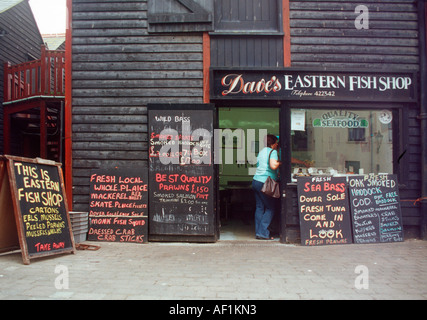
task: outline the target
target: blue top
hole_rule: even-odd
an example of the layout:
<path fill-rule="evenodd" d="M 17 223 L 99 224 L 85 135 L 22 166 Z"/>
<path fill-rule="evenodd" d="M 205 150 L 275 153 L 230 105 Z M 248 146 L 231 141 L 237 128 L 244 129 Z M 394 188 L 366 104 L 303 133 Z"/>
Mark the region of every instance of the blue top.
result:
<path fill-rule="evenodd" d="M 268 176 L 270 176 L 273 180 L 277 180 L 277 176 L 278 176 L 277 170 L 272 170 L 269 164 L 268 157 L 269 159 L 270 152 L 274 149 L 267 147 L 263 148 L 258 155 L 257 160 L 257 167 L 256 172 L 253 178 L 253 179 L 263 183 L 266 181 Z M 278 160 L 278 154 L 277 150 L 276 150 L 271 153 L 270 159 Z"/>

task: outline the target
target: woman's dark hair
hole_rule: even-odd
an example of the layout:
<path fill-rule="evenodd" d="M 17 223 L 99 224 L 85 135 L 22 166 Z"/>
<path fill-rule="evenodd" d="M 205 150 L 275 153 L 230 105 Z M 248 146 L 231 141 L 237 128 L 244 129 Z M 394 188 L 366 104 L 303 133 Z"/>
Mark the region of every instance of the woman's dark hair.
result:
<path fill-rule="evenodd" d="M 266 136 L 267 142 L 267 147 L 270 147 L 275 144 L 278 140 L 278 139 L 275 135 L 269 134 Z"/>

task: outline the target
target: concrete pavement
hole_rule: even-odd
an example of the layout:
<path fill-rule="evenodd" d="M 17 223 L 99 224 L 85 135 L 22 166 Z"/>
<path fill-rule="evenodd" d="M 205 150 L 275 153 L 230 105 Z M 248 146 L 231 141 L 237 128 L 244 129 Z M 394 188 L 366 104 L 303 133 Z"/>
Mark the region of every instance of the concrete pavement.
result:
<path fill-rule="evenodd" d="M 303 247 L 299 245 L 289 245 L 266 241 L 220 241 L 214 244 L 159 243 L 138 244 L 97 242 L 83 242 L 100 246 L 98 251 L 80 250 L 73 254 L 67 254 L 32 260 L 30 265 L 23 265 L 20 252 L 0 255 L 0 299 L 69 299 L 73 300 L 112 299 L 171 299 L 175 300 L 200 299 L 299 299 L 427 299 L 427 241 L 407 240 L 402 243 L 358 245 L 342 245 L 315 247 Z"/>

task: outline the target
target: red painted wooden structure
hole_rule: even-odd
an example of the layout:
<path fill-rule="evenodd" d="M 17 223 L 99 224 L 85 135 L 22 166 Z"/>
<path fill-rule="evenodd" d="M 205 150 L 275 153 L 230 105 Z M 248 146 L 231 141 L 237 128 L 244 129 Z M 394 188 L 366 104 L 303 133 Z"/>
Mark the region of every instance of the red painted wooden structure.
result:
<path fill-rule="evenodd" d="M 12 154 L 12 126 L 19 126 L 21 131 L 34 136 L 40 135 L 38 151 L 34 151 L 34 140 L 29 139 L 21 141 L 23 153 L 19 156 L 36 157 L 60 161 L 62 152 L 60 147 L 62 136 L 62 104 L 65 99 L 65 51 L 51 51 L 41 46 L 41 59 L 14 65 L 5 62 L 4 71 L 4 101 L 3 105 L 4 119 L 4 154 Z"/>

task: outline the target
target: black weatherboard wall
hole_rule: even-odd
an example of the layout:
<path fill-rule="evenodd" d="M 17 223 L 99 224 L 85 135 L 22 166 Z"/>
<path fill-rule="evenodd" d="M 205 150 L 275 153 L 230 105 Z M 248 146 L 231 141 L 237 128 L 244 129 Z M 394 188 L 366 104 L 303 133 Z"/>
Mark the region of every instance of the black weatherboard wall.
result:
<path fill-rule="evenodd" d="M 149 33 L 148 12 L 150 1 L 103 1 L 73 0 L 73 150 L 73 160 L 74 210 L 88 210 L 89 194 L 89 171 L 94 168 L 121 166 L 147 166 L 148 153 L 147 134 L 147 103 L 179 103 L 190 104 L 203 102 L 203 76 L 202 33 Z M 165 7 L 151 8 L 159 13 L 169 8 Z M 189 12 L 186 8 L 178 4 L 181 12 Z M 156 28 L 161 30 L 162 24 L 156 24 Z M 156 5 L 164 1 L 155 0 Z"/>
<path fill-rule="evenodd" d="M 292 67 L 302 66 L 340 68 L 384 69 L 419 71 L 419 64 L 417 4 L 416 0 L 385 1 L 371 0 L 357 2 L 349 1 L 296 1 L 290 0 L 290 14 Z M 369 21 L 369 29 L 356 29 L 355 22 L 360 13 L 354 13 L 357 5 L 363 5 L 368 9 Z"/>

